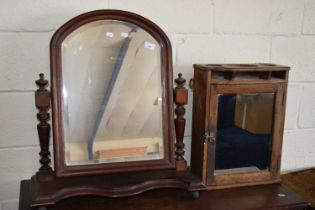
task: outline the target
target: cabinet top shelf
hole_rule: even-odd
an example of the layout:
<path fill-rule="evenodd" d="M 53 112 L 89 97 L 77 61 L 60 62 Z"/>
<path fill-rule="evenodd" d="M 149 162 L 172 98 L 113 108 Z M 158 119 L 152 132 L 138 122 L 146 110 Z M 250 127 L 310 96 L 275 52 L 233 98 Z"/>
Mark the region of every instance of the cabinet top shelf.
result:
<path fill-rule="evenodd" d="M 197 68 L 201 70 L 210 71 L 230 72 L 264 72 L 283 71 L 287 71 L 291 68 L 287 66 L 286 66 L 268 63 L 257 63 L 253 64 L 193 64 L 194 68 Z"/>

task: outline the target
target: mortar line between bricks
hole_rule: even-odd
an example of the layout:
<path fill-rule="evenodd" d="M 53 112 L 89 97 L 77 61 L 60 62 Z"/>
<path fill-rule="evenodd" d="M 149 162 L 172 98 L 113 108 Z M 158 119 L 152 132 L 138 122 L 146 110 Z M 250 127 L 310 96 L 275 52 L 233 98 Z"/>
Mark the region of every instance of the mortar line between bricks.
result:
<path fill-rule="evenodd" d="M 20 145 L 16 145 L 18 146 L 10 146 L 4 147 L 0 147 L 0 153 L 1 151 L 16 150 L 31 149 L 38 149 L 41 147 L 38 145 L 22 145 L 24 146 Z"/>
<path fill-rule="evenodd" d="M 1 200 L 0 202 L 4 203 L 11 202 L 19 202 L 19 199 L 7 199 L 5 200 Z"/>
<path fill-rule="evenodd" d="M 33 93 L 36 91 L 34 90 L 0 90 L 0 94 L 3 93 Z"/>
<path fill-rule="evenodd" d="M 41 147 L 38 145 L 17 145 L 15 146 L 8 146 L 0 147 L 0 151 L 5 151 L 15 149 L 19 150 L 28 149 L 38 149 Z M 51 147 L 53 147 L 52 141 L 49 145 Z"/>
<path fill-rule="evenodd" d="M 302 33 L 301 36 L 304 37 L 302 36 L 309 37 L 313 37 L 311 36 L 315 37 L 315 33 Z"/>
<path fill-rule="evenodd" d="M 286 37 L 290 38 L 293 37 L 291 38 L 299 37 L 304 34 L 299 33 L 297 34 L 282 34 L 266 33 L 250 33 L 234 32 L 221 32 L 223 31 L 219 32 L 215 31 L 214 34 L 217 35 L 231 35 L 248 36 L 266 36 L 270 37 L 268 36 L 279 37 Z"/>
<path fill-rule="evenodd" d="M 309 84 L 315 84 L 315 81 L 289 81 L 289 85 L 292 84 L 306 84 L 304 83 Z"/>
<path fill-rule="evenodd" d="M 18 30 L 10 30 L 0 29 L 0 33 L 46 33 L 55 32 L 56 30 L 56 29 L 40 30 L 22 30 L 24 29 Z"/>
<path fill-rule="evenodd" d="M 313 34 L 306 34 L 308 33 L 302 34 L 286 34 L 288 35 L 282 34 L 272 34 L 254 33 L 242 33 L 224 32 L 218 32 L 214 31 L 213 33 L 205 32 L 168 32 L 166 33 L 178 35 L 196 36 L 200 35 L 198 36 L 244 36 L 263 37 L 269 37 L 276 38 L 280 37 L 291 38 L 306 37 L 310 37 L 314 36 L 315 38 L 315 33 Z"/>
<path fill-rule="evenodd" d="M 284 129 L 284 133 L 288 132 L 292 132 L 293 130 L 293 132 L 300 131 L 313 131 L 311 130 L 315 131 L 315 127 L 309 127 L 305 128 L 298 128 L 288 129 Z"/>

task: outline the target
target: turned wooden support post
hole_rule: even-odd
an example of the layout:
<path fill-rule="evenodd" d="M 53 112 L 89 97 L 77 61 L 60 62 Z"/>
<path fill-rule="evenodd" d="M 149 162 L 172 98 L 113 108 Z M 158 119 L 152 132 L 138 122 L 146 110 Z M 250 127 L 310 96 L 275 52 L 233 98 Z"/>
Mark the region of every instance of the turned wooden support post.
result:
<path fill-rule="evenodd" d="M 51 163 L 49 147 L 50 131 L 50 125 L 48 122 L 50 118 L 49 112 L 48 111 L 50 108 L 50 92 L 46 88 L 48 85 L 48 81 L 44 79 L 44 74 L 40 73 L 42 74 L 39 74 L 40 78 L 39 80 L 36 80 L 36 83 L 39 88 L 35 93 L 35 104 L 39 111 L 37 114 L 37 118 L 39 122 L 37 126 L 38 133 L 40 144 L 40 152 L 39 154 L 41 158 L 40 159 L 41 166 L 39 169 L 38 175 L 42 177 L 47 177 L 48 174 L 51 174 L 52 170 L 50 163 Z"/>
<path fill-rule="evenodd" d="M 184 86 L 186 80 L 183 78 L 181 72 L 175 80 L 176 86 L 174 90 L 174 95 L 176 107 L 175 110 L 176 117 L 174 121 L 175 121 L 176 138 L 175 149 L 176 159 L 175 157 L 176 170 L 179 171 L 185 171 L 187 168 L 187 162 L 184 158 L 185 151 L 184 150 L 184 146 L 185 146 L 183 142 L 184 137 L 185 125 L 186 121 L 184 117 L 185 113 L 185 110 L 184 105 L 186 105 L 188 101 L 188 91 Z"/>

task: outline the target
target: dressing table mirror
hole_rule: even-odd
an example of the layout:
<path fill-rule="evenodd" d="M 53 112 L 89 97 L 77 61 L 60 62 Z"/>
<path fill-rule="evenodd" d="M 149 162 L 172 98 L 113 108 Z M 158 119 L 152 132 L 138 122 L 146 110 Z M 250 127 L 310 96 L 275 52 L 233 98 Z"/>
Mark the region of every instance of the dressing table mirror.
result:
<path fill-rule="evenodd" d="M 187 168 L 184 153 L 183 135 L 185 127 L 184 106 L 187 102 L 187 91 L 184 87 L 185 82 L 180 73 L 173 90 L 172 54 L 170 41 L 164 32 L 156 25 L 143 17 L 129 12 L 114 10 L 100 10 L 83 14 L 67 22 L 56 31 L 50 43 L 51 75 L 51 91 L 47 90 L 48 82 L 42 73 L 36 83 L 39 87 L 35 94 L 39 120 L 38 129 L 40 144 L 41 167 L 31 180 L 31 206 L 50 206 L 63 199 L 79 195 L 91 195 L 111 197 L 131 196 L 154 188 L 177 188 L 189 190 L 193 179 Z M 49 140 L 50 136 L 49 111 L 52 107 L 52 122 L 54 157 L 54 171 L 50 165 Z"/>

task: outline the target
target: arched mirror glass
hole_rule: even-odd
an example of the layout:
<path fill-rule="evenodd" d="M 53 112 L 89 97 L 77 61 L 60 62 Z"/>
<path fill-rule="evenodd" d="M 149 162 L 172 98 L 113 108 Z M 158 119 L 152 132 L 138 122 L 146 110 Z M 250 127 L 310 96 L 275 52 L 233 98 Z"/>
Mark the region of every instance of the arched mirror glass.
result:
<path fill-rule="evenodd" d="M 148 32 L 133 24 L 115 20 L 98 20 L 81 26 L 68 35 L 63 41 L 61 46 L 62 64 L 62 103 L 64 138 L 64 151 L 66 165 L 82 165 L 100 163 L 106 163 L 163 159 L 164 155 L 162 120 L 162 109 L 163 93 L 161 75 L 161 49 L 158 43 Z"/>

